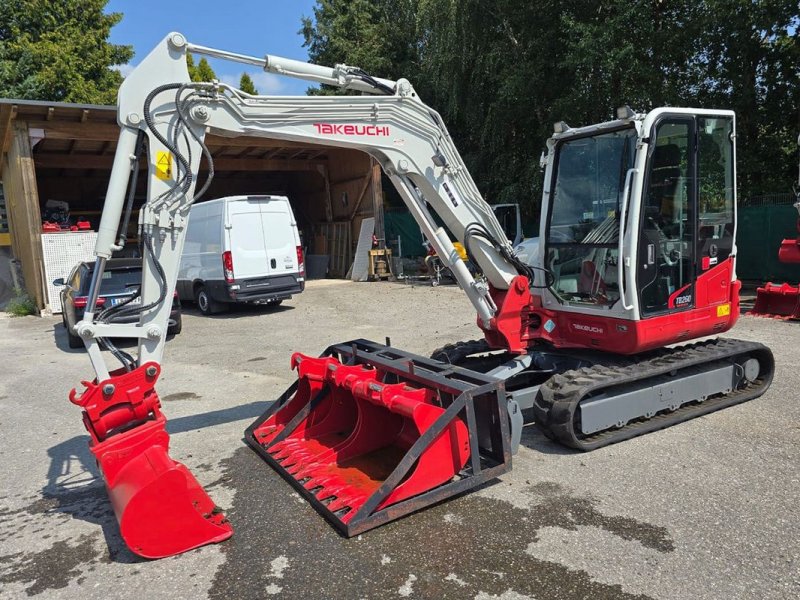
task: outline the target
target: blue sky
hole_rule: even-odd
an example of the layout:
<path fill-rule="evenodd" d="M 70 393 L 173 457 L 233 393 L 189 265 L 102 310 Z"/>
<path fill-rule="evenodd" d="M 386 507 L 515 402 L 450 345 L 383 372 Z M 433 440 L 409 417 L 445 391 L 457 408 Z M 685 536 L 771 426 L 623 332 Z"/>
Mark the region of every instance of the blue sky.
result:
<path fill-rule="evenodd" d="M 123 20 L 111 30 L 111 43 L 132 45 L 136 54 L 129 65 L 136 65 L 169 31 L 180 31 L 190 41 L 198 44 L 255 56 L 271 54 L 302 60 L 308 60 L 306 49 L 302 47 L 303 39 L 299 33 L 302 16 L 313 16 L 314 0 L 196 0 L 192 2 L 141 0 L 111 0 L 106 7 L 106 12 L 119 12 L 123 14 Z M 237 85 L 242 72 L 248 71 L 260 93 L 286 95 L 303 95 L 309 86 L 308 82 L 268 74 L 255 68 L 225 61 L 211 60 L 211 64 L 219 78 L 226 83 Z M 120 69 L 124 74 L 130 71 L 131 66 L 125 66 Z"/>

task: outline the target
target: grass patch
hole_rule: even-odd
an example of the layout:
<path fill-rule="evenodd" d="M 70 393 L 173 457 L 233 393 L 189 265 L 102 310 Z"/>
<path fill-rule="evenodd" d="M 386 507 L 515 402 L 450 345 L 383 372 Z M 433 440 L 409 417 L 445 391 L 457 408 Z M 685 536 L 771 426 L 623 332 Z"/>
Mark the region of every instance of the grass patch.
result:
<path fill-rule="evenodd" d="M 8 303 L 6 307 L 6 311 L 13 316 L 24 316 L 36 314 L 37 310 L 36 305 L 34 302 L 26 292 L 20 288 L 14 288 L 14 296 Z"/>

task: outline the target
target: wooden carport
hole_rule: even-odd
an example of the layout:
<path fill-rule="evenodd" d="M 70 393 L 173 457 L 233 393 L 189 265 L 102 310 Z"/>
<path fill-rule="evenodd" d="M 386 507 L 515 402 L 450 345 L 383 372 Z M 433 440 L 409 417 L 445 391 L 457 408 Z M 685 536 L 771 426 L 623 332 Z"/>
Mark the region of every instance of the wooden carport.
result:
<path fill-rule="evenodd" d="M 0 172 L 5 198 L 9 232 L 5 238 L 0 230 L 0 244 L 10 245 L 21 265 L 26 289 L 41 309 L 46 305 L 41 243 L 42 208 L 47 200 L 62 200 L 69 203 L 71 216 L 88 218 L 94 228 L 98 224 L 119 132 L 115 107 L 0 99 L 0 138 L 2 145 Z M 281 194 L 290 197 L 308 253 L 330 255 L 329 276 L 344 277 L 352 260 L 353 246 L 362 218 L 375 216 L 378 237 L 382 237 L 382 195 L 380 169 L 368 155 L 357 151 L 250 137 L 230 138 L 208 134 L 206 141 L 214 159 L 215 177 L 206 199 L 239 194 Z M 145 178 L 140 178 L 136 208 L 144 200 Z"/>

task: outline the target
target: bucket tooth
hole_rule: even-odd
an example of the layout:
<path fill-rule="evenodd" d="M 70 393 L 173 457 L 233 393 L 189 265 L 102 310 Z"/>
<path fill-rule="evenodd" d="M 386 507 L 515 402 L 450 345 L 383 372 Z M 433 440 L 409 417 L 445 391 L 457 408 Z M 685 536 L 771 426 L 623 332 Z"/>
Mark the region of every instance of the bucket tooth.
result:
<path fill-rule="evenodd" d="M 345 535 L 353 535 L 485 482 L 510 468 L 510 447 L 505 396 L 501 382 L 485 375 L 461 369 L 362 340 L 332 346 L 318 359 L 295 353 L 291 362 L 298 372 L 298 380 L 267 412 L 247 429 L 246 441 Z M 475 414 L 483 415 L 479 424 Z"/>

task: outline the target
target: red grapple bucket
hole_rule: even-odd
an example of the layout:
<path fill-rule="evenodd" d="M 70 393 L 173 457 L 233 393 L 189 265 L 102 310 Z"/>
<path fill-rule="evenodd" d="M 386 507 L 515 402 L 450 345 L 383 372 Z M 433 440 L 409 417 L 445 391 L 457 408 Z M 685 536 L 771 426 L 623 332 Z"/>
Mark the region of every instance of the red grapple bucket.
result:
<path fill-rule="evenodd" d="M 177 554 L 211 543 L 223 541 L 232 535 L 232 528 L 219 509 L 184 465 L 171 459 L 168 454 L 169 437 L 165 429 L 166 419 L 160 411 L 160 404 L 153 388 L 159 371 L 156 365 L 148 364 L 130 372 L 114 373 L 111 378 L 98 384 L 83 382 L 87 389 L 80 397 L 72 390 L 70 400 L 84 408 L 84 423 L 92 438 L 90 448 L 104 477 L 110 500 L 119 523 L 122 537 L 133 552 L 147 558 L 160 558 Z"/>
<path fill-rule="evenodd" d="M 792 286 L 786 283 L 780 285 L 768 283 L 763 287 L 758 288 L 755 303 L 750 315 L 788 319 L 800 319 L 800 286 Z"/>
<path fill-rule="evenodd" d="M 345 364 L 330 356 L 315 358 L 296 353 L 292 358 L 292 367 L 298 370 L 298 381 L 279 402 L 279 406 L 268 413 L 247 430 L 246 440 L 344 533 L 353 535 L 437 500 L 418 501 L 421 497 L 457 479 L 473 455 L 469 430 L 463 415 L 467 413 L 466 399 L 459 396 L 460 404 L 451 401 L 453 393 L 443 378 L 430 377 L 429 386 L 416 370 L 416 381 L 404 380 L 380 365 L 371 363 Z M 473 467 L 480 471 L 476 431 Z M 442 401 L 442 396 L 450 398 L 450 405 Z M 382 513 L 381 517 L 372 520 L 373 513 Z M 413 503 L 399 508 L 405 500 Z"/>

